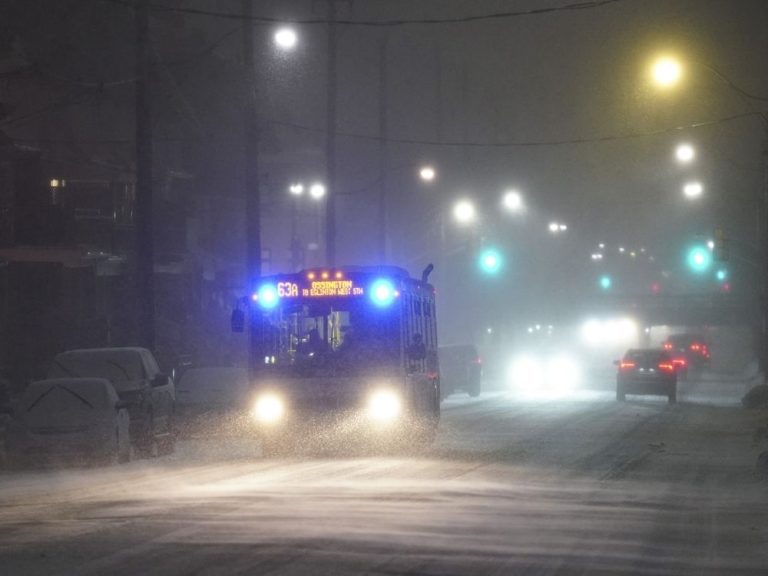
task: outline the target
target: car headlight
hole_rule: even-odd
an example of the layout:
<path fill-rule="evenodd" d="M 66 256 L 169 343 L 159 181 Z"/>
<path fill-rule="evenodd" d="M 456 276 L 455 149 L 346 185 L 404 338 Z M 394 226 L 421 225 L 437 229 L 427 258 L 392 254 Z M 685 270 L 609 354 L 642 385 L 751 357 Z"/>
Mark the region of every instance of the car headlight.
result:
<path fill-rule="evenodd" d="M 513 387 L 521 391 L 535 391 L 539 389 L 544 382 L 545 371 L 544 367 L 539 359 L 533 356 L 522 356 L 517 358 L 512 362 L 509 373 L 510 382 Z"/>
<path fill-rule="evenodd" d="M 370 396 L 368 402 L 368 414 L 371 419 L 384 422 L 393 420 L 400 416 L 402 411 L 402 403 L 400 395 L 394 391 L 390 390 L 376 390 Z"/>
<path fill-rule="evenodd" d="M 283 418 L 285 411 L 285 405 L 282 399 L 278 396 L 272 393 L 265 393 L 258 397 L 255 403 L 252 411 L 252 415 L 258 422 L 267 423 L 275 423 Z"/>
<path fill-rule="evenodd" d="M 580 367 L 573 359 L 567 356 L 560 356 L 552 359 L 547 368 L 547 382 L 550 389 L 557 392 L 562 393 L 570 392 L 579 385 L 580 377 Z"/>

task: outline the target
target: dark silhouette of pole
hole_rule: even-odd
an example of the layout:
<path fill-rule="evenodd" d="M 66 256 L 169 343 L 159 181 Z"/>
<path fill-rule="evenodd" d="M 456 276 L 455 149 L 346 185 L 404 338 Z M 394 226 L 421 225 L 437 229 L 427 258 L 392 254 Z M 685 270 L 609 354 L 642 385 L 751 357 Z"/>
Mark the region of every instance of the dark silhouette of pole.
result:
<path fill-rule="evenodd" d="M 261 275 L 260 201 L 259 175 L 258 171 L 259 139 L 258 96 L 253 43 L 252 0 L 242 0 L 243 24 L 243 62 L 245 70 L 244 133 L 244 179 L 246 231 L 246 284 L 249 294 L 255 289 L 258 279 Z M 257 326 L 251 321 L 249 333 L 249 372 L 253 376 L 258 361 L 255 343 Z"/>
<path fill-rule="evenodd" d="M 384 30 L 380 46 L 379 57 L 379 165 L 380 172 L 379 179 L 377 221 L 377 241 L 378 263 L 383 264 L 387 262 L 387 234 L 388 212 L 388 149 L 387 140 L 388 136 L 387 123 L 388 112 L 387 75 L 387 62 L 388 32 Z"/>
<path fill-rule="evenodd" d="M 136 295 L 138 330 L 138 338 L 141 345 L 149 349 L 155 349 L 155 317 L 153 279 L 154 268 L 153 223 L 152 154 L 151 93 L 150 89 L 151 73 L 151 56 L 148 38 L 149 32 L 149 0 L 137 0 L 135 7 L 136 74 L 135 109 L 136 148 Z"/>
<path fill-rule="evenodd" d="M 326 176 L 327 180 L 326 205 L 326 260 L 328 266 L 336 266 L 336 234 L 335 201 L 337 191 L 336 172 L 336 99 L 337 77 L 337 59 L 336 48 L 337 44 L 336 29 L 336 0 L 328 0 L 328 10 L 327 17 L 328 21 L 327 88 L 326 145 Z"/>

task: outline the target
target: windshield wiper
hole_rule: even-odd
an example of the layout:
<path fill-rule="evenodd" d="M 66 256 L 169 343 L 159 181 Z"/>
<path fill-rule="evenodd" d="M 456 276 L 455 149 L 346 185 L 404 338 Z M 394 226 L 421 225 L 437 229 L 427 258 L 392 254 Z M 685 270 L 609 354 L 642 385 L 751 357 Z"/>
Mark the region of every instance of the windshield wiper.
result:
<path fill-rule="evenodd" d="M 116 367 L 120 370 L 122 371 L 125 376 L 126 380 L 131 380 L 130 376 L 127 370 L 121 365 L 114 361 L 110 360 L 106 360 L 105 362 Z"/>
<path fill-rule="evenodd" d="M 64 371 L 68 376 L 73 377 L 78 377 L 78 376 L 66 367 L 59 361 L 55 359 L 54 359 L 53 363 Z"/>

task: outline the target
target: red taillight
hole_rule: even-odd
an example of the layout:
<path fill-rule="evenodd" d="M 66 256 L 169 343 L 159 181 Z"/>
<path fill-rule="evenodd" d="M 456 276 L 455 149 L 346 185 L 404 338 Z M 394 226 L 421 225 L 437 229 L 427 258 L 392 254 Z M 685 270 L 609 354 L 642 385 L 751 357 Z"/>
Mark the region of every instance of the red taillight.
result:
<path fill-rule="evenodd" d="M 664 343 L 663 345 L 663 349 L 666 350 L 671 350 L 673 346 L 672 345 L 671 343 Z"/>
<path fill-rule="evenodd" d="M 663 362 L 658 364 L 658 369 L 663 372 L 672 372 L 676 369 L 675 368 L 673 363 L 671 363 Z"/>
<path fill-rule="evenodd" d="M 475 357 L 473 363 L 478 364 L 478 365 L 482 364 L 482 359 L 480 356 L 476 356 L 478 357 Z"/>
<path fill-rule="evenodd" d="M 687 363 L 686 359 L 681 357 L 679 358 L 674 358 L 672 362 L 674 366 L 679 367 L 677 368 L 682 368 L 686 367 Z"/>
<path fill-rule="evenodd" d="M 621 371 L 628 371 L 633 369 L 637 366 L 634 362 L 628 361 L 621 361 L 619 367 Z"/>
<path fill-rule="evenodd" d="M 694 343 L 695 344 L 691 344 L 690 349 L 693 351 L 700 351 L 702 347 L 701 346 L 700 344 Z"/>

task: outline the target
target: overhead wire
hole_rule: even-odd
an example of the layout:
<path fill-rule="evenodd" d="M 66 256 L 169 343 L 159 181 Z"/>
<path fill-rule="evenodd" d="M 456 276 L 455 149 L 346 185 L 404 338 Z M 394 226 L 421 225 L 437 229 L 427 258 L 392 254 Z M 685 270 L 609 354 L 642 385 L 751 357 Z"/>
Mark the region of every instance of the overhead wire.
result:
<path fill-rule="evenodd" d="M 625 0 L 589 0 L 570 4 L 524 10 L 506 11 L 475 15 L 447 18 L 367 20 L 334 19 L 333 24 L 345 26 L 378 27 L 397 27 L 411 25 L 448 25 L 506 19 L 517 17 L 535 16 L 559 12 L 579 11 L 592 9 L 627 1 Z M 233 20 L 250 21 L 257 24 L 324 25 L 330 23 L 329 19 L 322 18 L 300 19 L 292 19 L 254 15 L 249 17 L 243 14 L 155 4 L 150 4 L 150 10 L 156 12 L 167 12 L 219 18 Z M 102 1 L 127 7 L 134 8 L 134 4 L 127 0 L 102 0 Z"/>
<path fill-rule="evenodd" d="M 550 147 L 571 145 L 594 144 L 651 137 L 723 124 L 745 118 L 757 116 L 757 112 L 745 112 L 739 114 L 703 121 L 648 131 L 599 136 L 561 139 L 494 142 L 472 141 L 443 141 L 406 138 L 383 138 L 376 135 L 342 131 L 333 132 L 339 137 L 389 143 L 393 144 L 444 147 L 495 148 L 524 147 Z M 317 133 L 326 134 L 326 129 L 278 120 L 263 120 L 264 123 Z M 172 137 L 154 138 L 159 142 L 191 142 L 200 140 L 233 141 L 238 139 L 230 138 L 219 139 L 208 136 L 202 138 Z M 132 144 L 134 139 L 86 139 L 81 141 L 106 144 Z M 67 139 L 32 139 L 14 138 L 20 142 L 65 143 L 72 141 Z"/>

